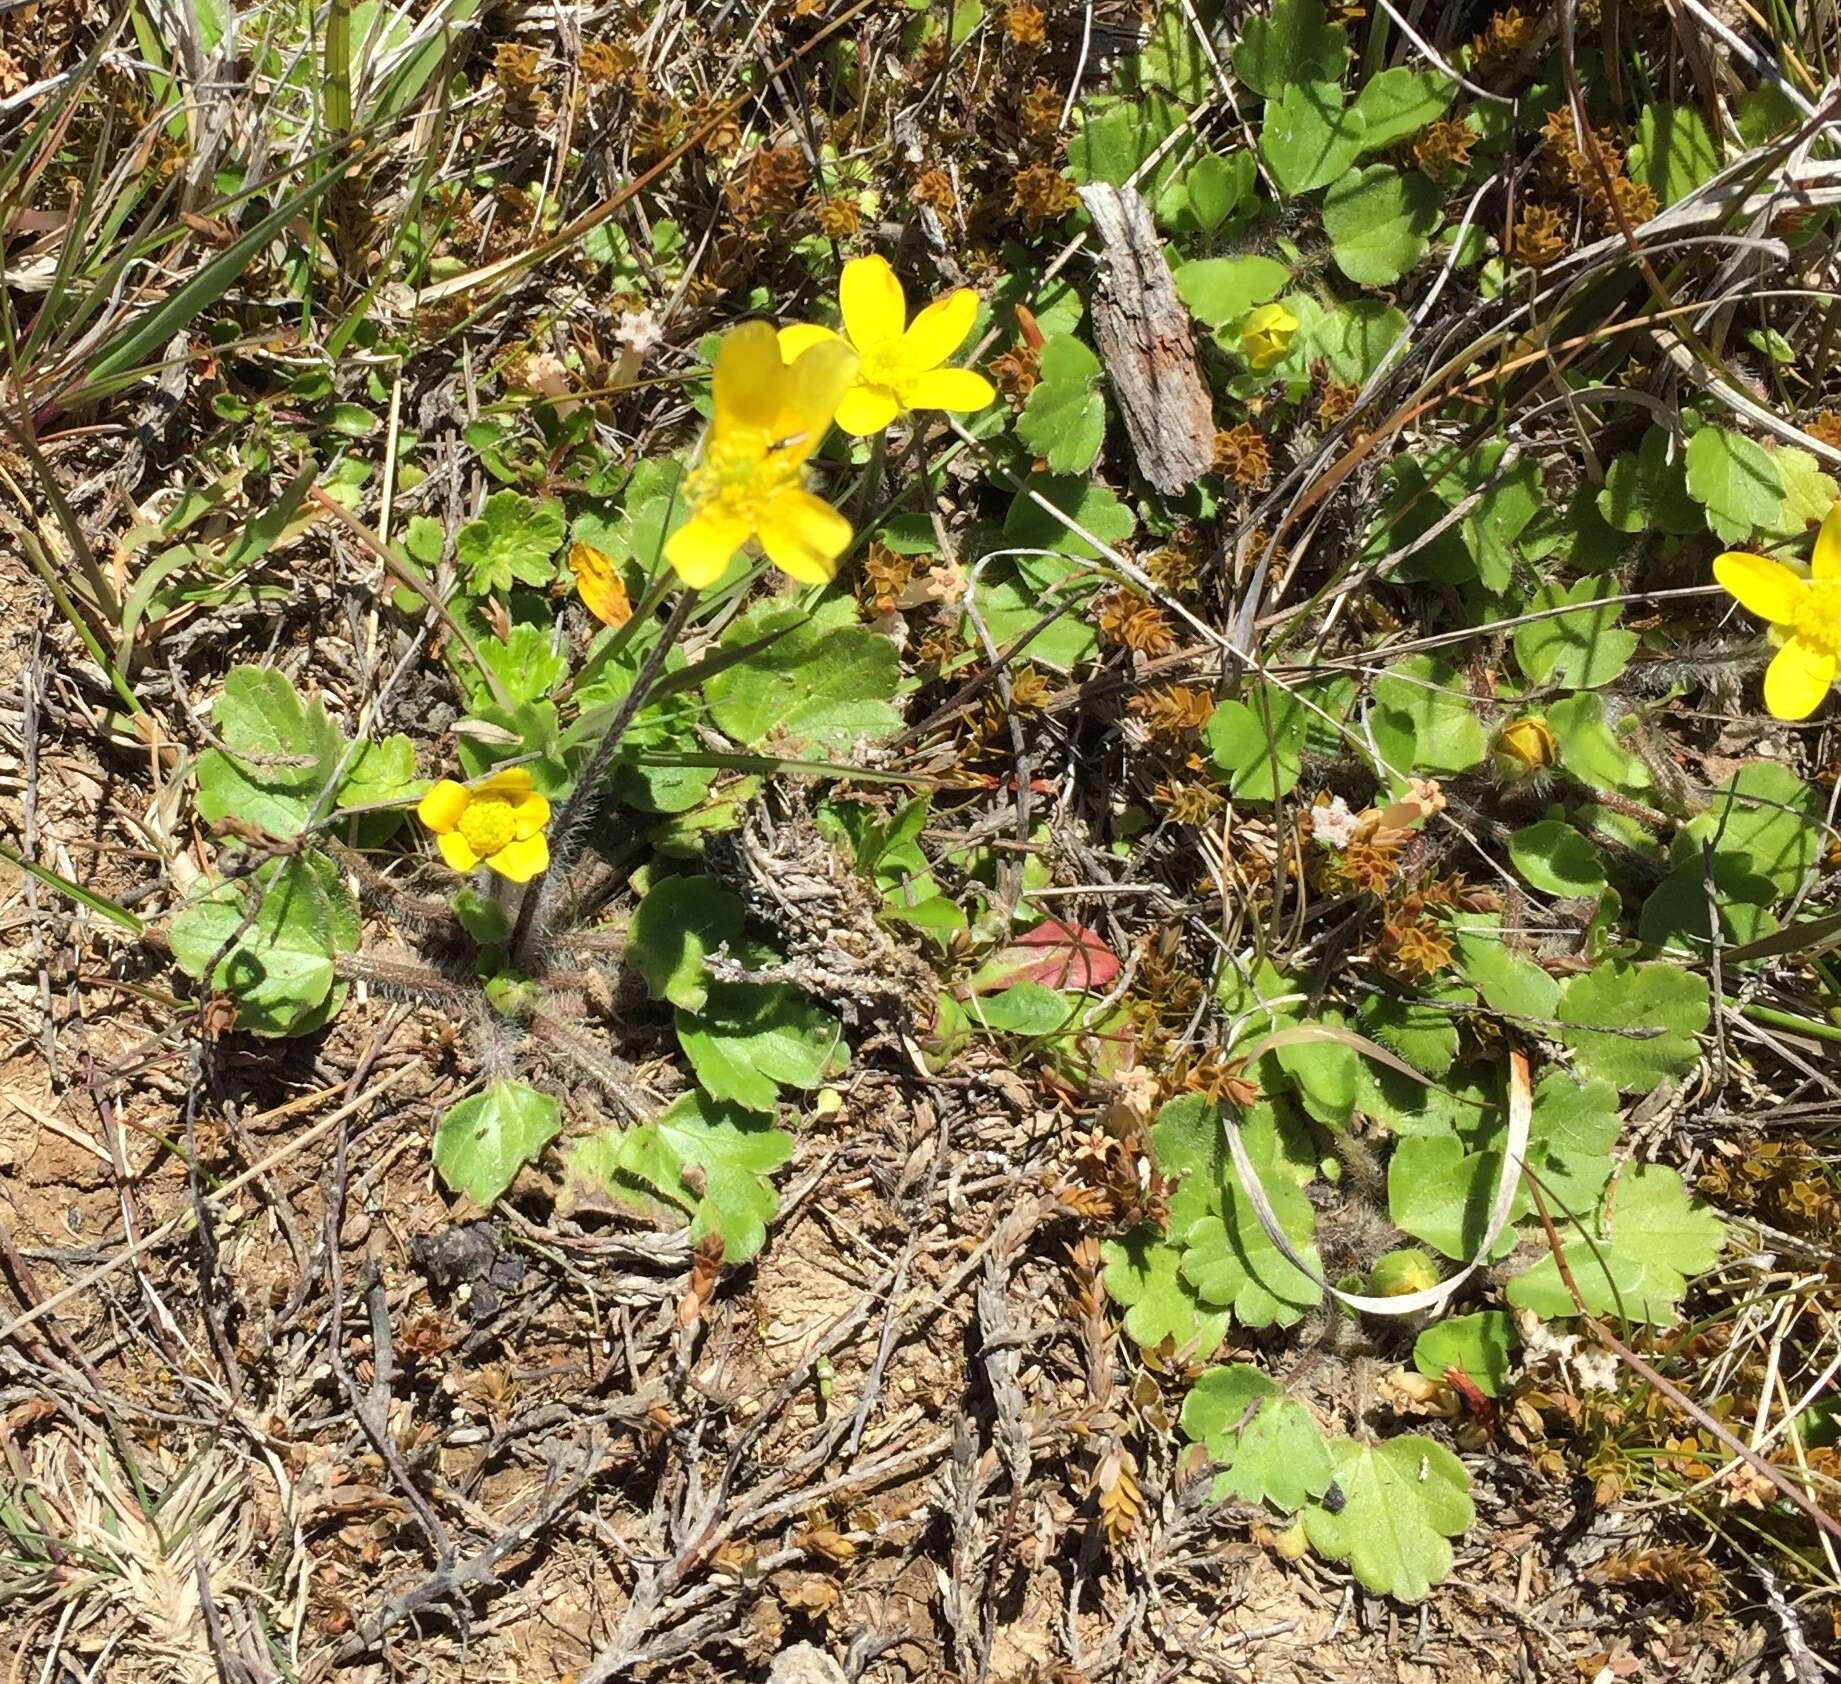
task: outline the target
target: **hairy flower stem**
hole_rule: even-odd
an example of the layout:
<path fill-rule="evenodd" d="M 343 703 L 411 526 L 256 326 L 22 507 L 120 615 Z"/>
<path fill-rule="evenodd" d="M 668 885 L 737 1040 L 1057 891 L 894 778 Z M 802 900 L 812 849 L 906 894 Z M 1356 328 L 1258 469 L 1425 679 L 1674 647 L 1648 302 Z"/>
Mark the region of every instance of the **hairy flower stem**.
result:
<path fill-rule="evenodd" d="M 861 529 L 875 508 L 881 493 L 886 471 L 886 432 L 878 432 L 873 437 L 868 461 L 854 500 L 855 524 Z"/>
<path fill-rule="evenodd" d="M 682 590 L 657 642 L 650 651 L 552 827 L 549 869 L 526 887 L 508 949 L 513 966 L 524 967 L 536 943 L 532 938 L 540 928 L 538 913 L 548 883 L 563 883 L 578 851 L 600 796 L 599 785 L 625 732 L 642 709 L 698 599 L 694 590 Z"/>

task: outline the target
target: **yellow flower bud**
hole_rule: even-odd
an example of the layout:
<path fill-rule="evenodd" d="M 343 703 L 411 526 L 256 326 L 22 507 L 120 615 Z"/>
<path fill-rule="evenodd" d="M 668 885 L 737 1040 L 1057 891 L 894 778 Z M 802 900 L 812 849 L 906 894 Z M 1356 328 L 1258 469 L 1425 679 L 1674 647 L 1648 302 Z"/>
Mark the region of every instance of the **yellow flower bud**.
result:
<path fill-rule="evenodd" d="M 1499 775 L 1515 781 L 1546 770 L 1557 762 L 1557 738 L 1543 717 L 1528 716 L 1508 722 L 1499 732 L 1494 746 L 1492 758 Z"/>
<path fill-rule="evenodd" d="M 1438 1284 L 1441 1277 L 1436 1265 L 1428 1254 L 1416 1247 L 1392 1252 L 1377 1260 L 1370 1273 L 1369 1288 L 1375 1295 L 1384 1297 L 1403 1296 L 1426 1290 Z"/>

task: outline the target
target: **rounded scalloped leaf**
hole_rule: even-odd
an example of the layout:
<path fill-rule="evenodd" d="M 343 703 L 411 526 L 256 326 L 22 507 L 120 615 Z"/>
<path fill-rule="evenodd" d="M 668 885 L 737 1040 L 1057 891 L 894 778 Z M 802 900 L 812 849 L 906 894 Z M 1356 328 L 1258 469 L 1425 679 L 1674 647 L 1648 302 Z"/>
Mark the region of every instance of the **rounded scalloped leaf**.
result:
<path fill-rule="evenodd" d="M 741 900 L 707 877 L 668 877 L 656 883 L 641 901 L 631 920 L 626 956 L 645 979 L 652 995 L 692 1012 L 703 1008 L 709 987 L 705 967 L 706 955 L 740 935 L 745 915 Z"/>
<path fill-rule="evenodd" d="M 1125 1309 L 1124 1329 L 1139 1345 L 1154 1348 L 1168 1340 L 1174 1349 L 1204 1360 L 1220 1346 L 1230 1322 L 1227 1311 L 1206 1307 L 1180 1273 L 1182 1250 L 1153 1228 L 1143 1224 L 1120 1239 L 1102 1244 L 1103 1278 L 1108 1294 Z"/>
<path fill-rule="evenodd" d="M 1589 839 L 1564 821 L 1550 818 L 1525 827 L 1511 835 L 1508 845 L 1511 860 L 1522 877 L 1537 891 L 1569 899 L 1593 897 L 1602 892 L 1608 882 L 1603 863 Z"/>
<path fill-rule="evenodd" d="M 1275 185 L 1284 196 L 1292 197 L 1319 189 L 1337 180 L 1354 163 L 1361 150 L 1366 130 L 1365 120 L 1357 110 L 1344 106 L 1341 86 L 1328 81 L 1294 81 L 1267 104 L 1259 136 L 1259 148 Z"/>
<path fill-rule="evenodd" d="M 1299 81 L 1333 82 L 1340 79 L 1349 57 L 1347 30 L 1329 21 L 1322 0 L 1274 0 L 1269 16 L 1247 16 L 1232 56 L 1233 69 L 1242 82 L 1267 98 L 1277 98 Z"/>
<path fill-rule="evenodd" d="M 1707 1028 L 1711 1011 L 1706 978 L 1671 964 L 1608 961 L 1570 980 L 1563 988 L 1558 1012 L 1562 1038 L 1583 1077 L 1600 1079 L 1625 1092 L 1648 1091 L 1689 1071 L 1699 1055 L 1698 1035 Z"/>
<path fill-rule="evenodd" d="M 1351 280 L 1366 286 L 1389 286 L 1399 280 L 1424 254 L 1442 213 L 1443 195 L 1426 177 L 1416 172 L 1404 174 L 1384 163 L 1350 172 L 1330 184 L 1323 201 L 1322 219 L 1337 267 Z"/>
<path fill-rule="evenodd" d="M 1501 1310 L 1486 1310 L 1445 1319 L 1419 1333 L 1413 1348 L 1414 1367 L 1426 1377 L 1442 1381 L 1451 1368 L 1459 1369 L 1487 1396 L 1497 1396 L 1506 1383 L 1515 1336 L 1512 1318 Z"/>
<path fill-rule="evenodd" d="M 1234 1496 L 1249 1502 L 1268 1502 L 1290 1513 L 1326 1491 L 1333 1475 L 1329 1448 L 1313 1416 L 1303 1404 L 1286 1396 L 1278 1385 L 1252 1364 L 1236 1364 L 1204 1372 L 1184 1399 L 1180 1426 L 1189 1438 L 1204 1445 L 1211 1459 L 1224 1467 L 1212 1484 L 1211 1497 L 1218 1502 Z"/>
<path fill-rule="evenodd" d="M 1341 1498 L 1340 1507 L 1316 1502 L 1303 1511 L 1311 1546 L 1328 1559 L 1348 1562 L 1359 1582 L 1369 1591 L 1419 1603 L 1451 1571 L 1452 1553 L 1448 1539 L 1462 1533 L 1474 1519 L 1468 1475 L 1453 1452 L 1428 1438 L 1410 1434 L 1373 1446 L 1343 1440 L 1331 1446 L 1335 1487 Z"/>
<path fill-rule="evenodd" d="M 1666 1327 L 1677 1319 L 1679 1302 L 1691 1279 L 1714 1266 L 1723 1245 L 1726 1231 L 1715 1211 L 1689 1196 L 1677 1172 L 1664 1166 L 1646 1164 L 1618 1177 L 1608 1190 L 1593 1234 L 1568 1240 L 1562 1248 L 1566 1266 L 1588 1312 Z M 1578 1314 L 1578 1307 L 1554 1256 L 1548 1255 L 1508 1283 L 1508 1303 L 1551 1320 Z"/>
<path fill-rule="evenodd" d="M 482 1208 L 489 1208 L 510 1186 L 520 1172 L 561 1129 L 560 1107 L 555 1099 L 516 1081 L 502 1081 L 450 1108 L 437 1127 L 433 1150 L 435 1166 L 449 1187 L 465 1195 Z"/>

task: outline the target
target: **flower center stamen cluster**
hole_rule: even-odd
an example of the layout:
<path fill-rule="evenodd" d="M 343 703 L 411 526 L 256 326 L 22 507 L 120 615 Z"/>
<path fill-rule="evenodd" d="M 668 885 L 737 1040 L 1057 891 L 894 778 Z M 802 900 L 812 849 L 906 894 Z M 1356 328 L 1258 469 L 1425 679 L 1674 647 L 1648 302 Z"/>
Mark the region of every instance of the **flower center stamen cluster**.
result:
<path fill-rule="evenodd" d="M 1841 581 L 1819 580 L 1808 585 L 1797 608 L 1793 629 L 1796 638 L 1821 654 L 1841 659 Z"/>
<path fill-rule="evenodd" d="M 487 797 L 474 799 L 461 815 L 457 828 L 473 851 L 483 859 L 496 854 L 514 839 L 515 823 L 510 803 L 504 799 Z"/>
<path fill-rule="evenodd" d="M 690 472 L 686 489 L 691 503 L 755 526 L 761 512 L 772 499 L 789 486 L 800 483 L 799 465 L 773 449 L 778 442 L 765 427 L 734 427 L 710 438 L 703 460 Z"/>

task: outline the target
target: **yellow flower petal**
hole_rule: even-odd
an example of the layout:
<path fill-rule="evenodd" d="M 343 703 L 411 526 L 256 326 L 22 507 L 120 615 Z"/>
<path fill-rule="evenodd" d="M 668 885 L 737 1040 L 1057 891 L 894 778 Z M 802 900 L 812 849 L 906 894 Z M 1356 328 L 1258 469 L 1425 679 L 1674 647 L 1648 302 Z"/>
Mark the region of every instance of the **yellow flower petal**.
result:
<path fill-rule="evenodd" d="M 513 882 L 524 883 L 548 868 L 549 852 L 546 836 L 539 832 L 524 839 L 515 840 L 494 853 L 487 862 L 492 869 Z"/>
<path fill-rule="evenodd" d="M 1300 321 L 1284 305 L 1275 302 L 1260 306 L 1250 312 L 1243 325 L 1243 334 L 1275 334 L 1287 337 L 1296 331 Z"/>
<path fill-rule="evenodd" d="M 665 557 L 683 582 L 694 589 L 704 588 L 721 577 L 736 552 L 752 534 L 748 521 L 714 514 L 698 514 L 671 535 L 664 546 Z"/>
<path fill-rule="evenodd" d="M 1818 580 L 1841 578 L 1841 499 L 1828 512 L 1821 526 L 1815 544 L 1811 564 L 1811 575 Z"/>
<path fill-rule="evenodd" d="M 625 584 L 613 559 L 592 546 L 578 541 L 571 546 L 568 559 L 578 592 L 585 606 L 604 625 L 615 627 L 625 624 L 632 616 L 633 606 Z"/>
<path fill-rule="evenodd" d="M 527 767 L 519 765 L 501 769 L 471 787 L 470 795 L 476 799 L 488 796 L 497 796 L 514 802 L 531 795 L 533 788 L 532 775 Z"/>
<path fill-rule="evenodd" d="M 907 408 L 967 412 L 981 410 L 996 399 L 996 389 L 985 377 L 972 370 L 960 368 L 940 368 L 911 377 L 901 387 L 901 398 Z"/>
<path fill-rule="evenodd" d="M 1828 694 L 1836 676 L 1837 664 L 1835 656 L 1814 649 L 1802 640 L 1792 637 L 1776 654 L 1766 672 L 1764 694 L 1767 708 L 1774 717 L 1788 721 L 1805 719 L 1814 712 Z"/>
<path fill-rule="evenodd" d="M 783 365 L 777 332 L 769 322 L 750 320 L 732 329 L 722 339 L 714 368 L 713 395 L 714 419 L 717 428 L 732 426 L 772 428 L 777 420 Z"/>
<path fill-rule="evenodd" d="M 1802 578 L 1780 562 L 1746 552 L 1727 552 L 1716 557 L 1712 568 L 1717 582 L 1750 612 L 1775 624 L 1792 624 L 1808 587 Z"/>
<path fill-rule="evenodd" d="M 470 794 L 464 786 L 450 779 L 442 779 L 435 783 L 423 796 L 417 806 L 418 819 L 432 832 L 442 835 L 453 831 L 470 800 Z"/>
<path fill-rule="evenodd" d="M 969 288 L 961 288 L 941 296 L 920 311 L 902 335 L 900 352 L 901 362 L 905 370 L 915 373 L 937 368 L 955 353 L 971 331 L 978 310 L 978 295 Z"/>
<path fill-rule="evenodd" d="M 834 337 L 805 349 L 781 377 L 779 413 L 775 424 L 776 442 L 784 442 L 784 449 L 775 452 L 775 460 L 805 461 L 821 442 L 858 370 L 858 356 L 844 340 Z"/>
<path fill-rule="evenodd" d="M 800 324 L 786 325 L 777 331 L 782 360 L 790 367 L 803 352 L 815 345 L 837 340 L 839 337 L 834 330 L 814 324 Z"/>
<path fill-rule="evenodd" d="M 535 834 L 547 824 L 551 815 L 550 802 L 540 794 L 533 793 L 513 806 L 514 839 L 522 842 Z"/>
<path fill-rule="evenodd" d="M 481 861 L 464 837 L 457 831 L 447 831 L 437 834 L 437 845 L 445 862 L 457 872 L 471 872 Z"/>
<path fill-rule="evenodd" d="M 776 567 L 798 582 L 806 584 L 826 584 L 836 575 L 837 561 L 852 539 L 852 528 L 843 515 L 815 495 L 801 490 L 787 490 L 775 498 L 764 513 L 759 536 L 763 550 Z"/>
<path fill-rule="evenodd" d="M 840 281 L 839 303 L 847 336 L 860 353 L 901 339 L 906 322 L 906 303 L 900 283 L 889 263 L 879 255 L 853 259 L 844 266 Z"/>
<path fill-rule="evenodd" d="M 893 393 L 884 387 L 858 385 L 850 388 L 844 393 L 836 411 L 836 422 L 843 432 L 858 437 L 870 437 L 885 430 L 901 412 L 901 405 Z"/>

